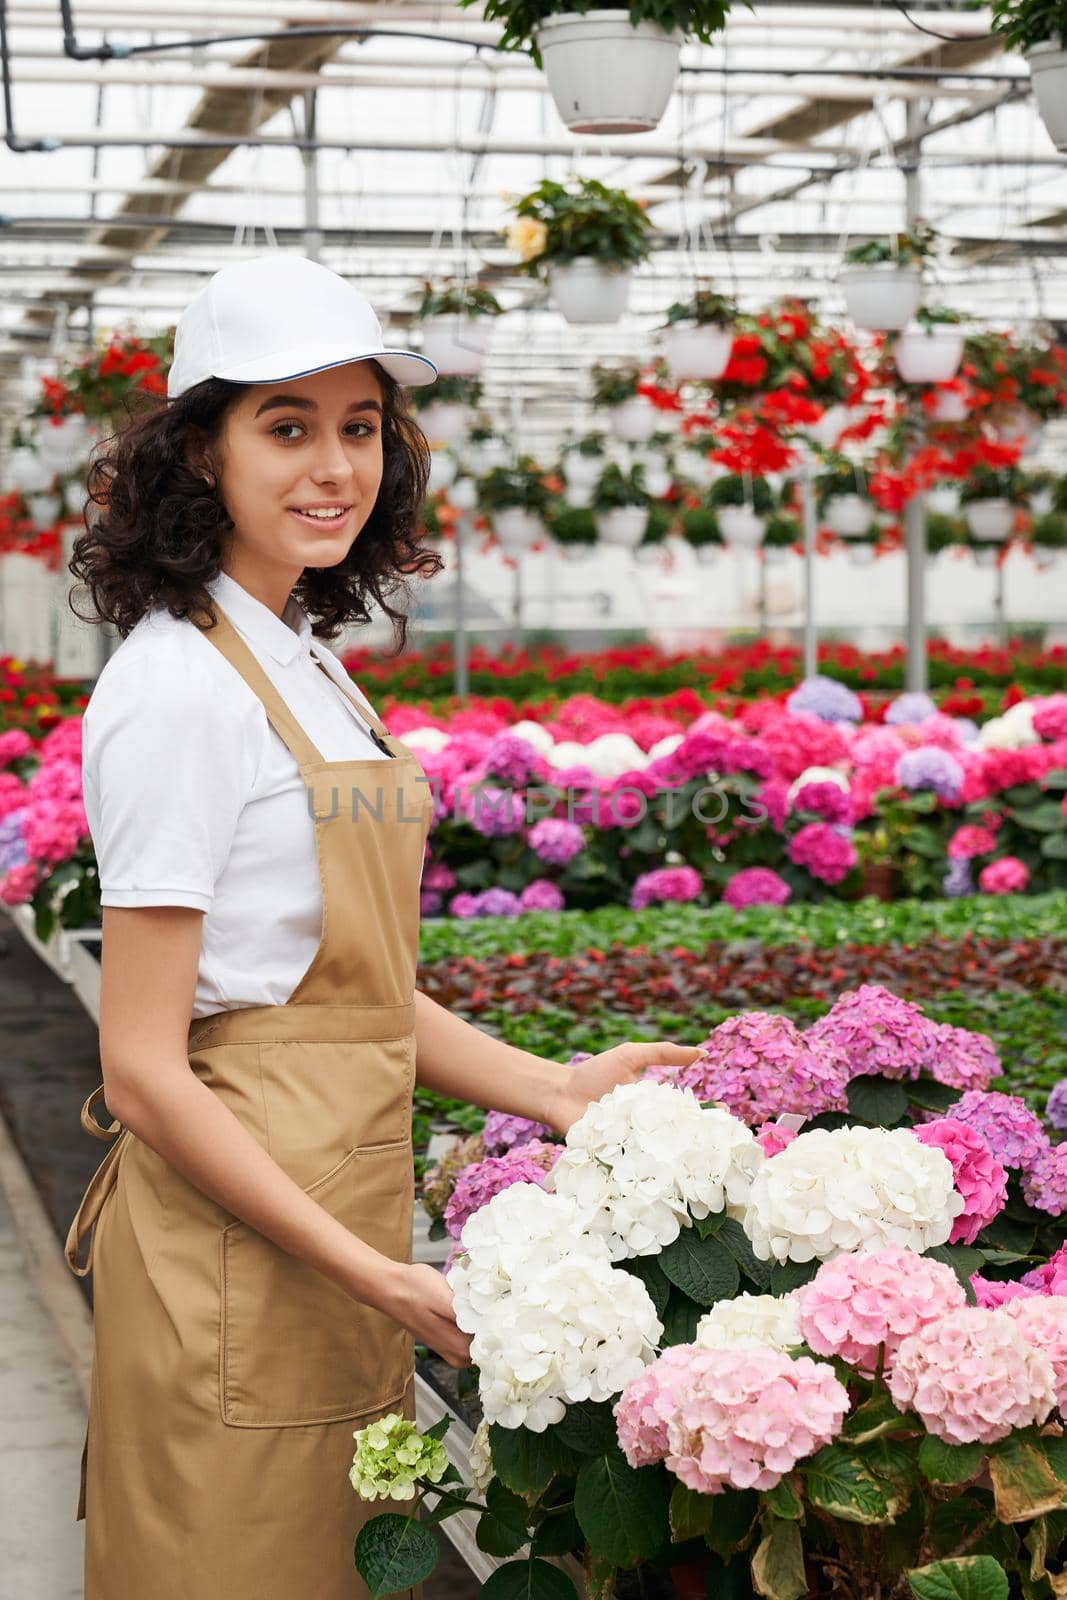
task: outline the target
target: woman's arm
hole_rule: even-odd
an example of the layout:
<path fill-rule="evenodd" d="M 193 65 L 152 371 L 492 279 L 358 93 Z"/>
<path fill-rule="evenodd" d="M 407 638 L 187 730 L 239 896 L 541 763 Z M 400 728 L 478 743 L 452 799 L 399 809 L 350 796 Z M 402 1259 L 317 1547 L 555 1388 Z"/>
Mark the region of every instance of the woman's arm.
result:
<path fill-rule="evenodd" d="M 397 1264 L 376 1251 L 329 1214 L 288 1176 L 223 1102 L 189 1067 L 187 1040 L 199 960 L 203 912 L 176 907 L 106 908 L 103 915 L 100 1039 L 106 1103 L 113 1116 L 217 1204 L 332 1280 L 354 1299 L 383 1310 L 455 1365 L 468 1364 L 470 1339 L 456 1328 L 448 1284 L 432 1267 Z"/>
<path fill-rule="evenodd" d="M 562 1134 L 588 1105 L 619 1084 L 636 1081 L 652 1065 L 686 1066 L 700 1055 L 700 1049 L 667 1043 L 628 1043 L 598 1054 L 574 1069 L 508 1045 L 459 1018 L 421 991 L 415 990 L 417 1082 L 441 1094 L 460 1098 L 480 1107 L 523 1116 L 546 1124 Z"/>

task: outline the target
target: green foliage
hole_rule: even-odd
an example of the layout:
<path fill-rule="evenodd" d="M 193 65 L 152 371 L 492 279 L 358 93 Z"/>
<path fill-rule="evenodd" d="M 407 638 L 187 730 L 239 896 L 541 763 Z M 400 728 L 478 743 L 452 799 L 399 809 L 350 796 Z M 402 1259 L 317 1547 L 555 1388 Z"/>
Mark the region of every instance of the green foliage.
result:
<path fill-rule="evenodd" d="M 480 404 L 482 396 L 482 381 L 476 377 L 441 374 L 434 383 L 420 386 L 405 391 L 409 403 L 417 414 L 433 404 L 457 404 L 473 408 Z"/>
<path fill-rule="evenodd" d="M 972 469 L 966 480 L 962 483 L 960 493 L 961 506 L 975 501 L 993 498 L 1007 499 L 1014 505 L 1026 506 L 1027 497 L 1022 473 L 1015 467 L 999 469 L 978 465 Z"/>
<path fill-rule="evenodd" d="M 592 503 L 595 510 L 605 510 L 630 507 L 647 507 L 651 499 L 644 485 L 643 468 L 638 464 L 625 471 L 617 464 L 612 461 L 604 468 L 593 490 Z"/>
<path fill-rule="evenodd" d="M 642 370 L 639 363 L 634 362 L 619 366 L 611 366 L 595 362 L 590 371 L 592 390 L 591 399 L 594 407 L 609 407 L 621 404 L 635 396 L 642 377 Z"/>
<path fill-rule="evenodd" d="M 638 264 L 649 255 L 652 225 L 643 208 L 622 190 L 610 188 L 592 178 L 575 178 L 569 185 L 546 179 L 513 205 L 516 216 L 539 220 L 546 228 L 545 248 L 534 258 L 523 263 L 521 270 L 538 273 L 545 264 L 569 262 L 579 257 L 591 257 L 608 266 L 625 267 Z"/>
<path fill-rule="evenodd" d="M 718 478 L 711 486 L 709 493 L 709 503 L 716 508 L 731 506 L 749 506 L 757 515 L 767 515 L 774 509 L 775 496 L 770 484 L 763 478 L 731 473 Z"/>
<path fill-rule="evenodd" d="M 588 0 L 574 0 L 566 5 L 561 0 L 480 0 L 485 20 L 503 22 L 504 30 L 500 43 L 500 49 L 528 49 L 539 66 L 541 62 L 536 40 L 536 30 L 546 20 L 563 12 L 583 14 L 598 8 Z M 722 28 L 733 0 L 631 0 L 628 7 L 631 23 L 652 22 L 667 31 L 677 30 L 709 44 Z M 479 0 L 458 0 L 463 8 L 478 4 Z"/>
<path fill-rule="evenodd" d="M 494 466 L 479 482 L 479 503 L 484 512 L 518 507 L 544 514 L 549 504 L 549 492 L 545 483 L 543 470 L 531 457 L 523 455 L 512 465 Z"/>
<path fill-rule="evenodd" d="M 683 323 L 701 326 L 728 326 L 736 320 L 739 314 L 736 301 L 709 289 L 696 289 L 687 301 L 674 302 L 668 309 L 666 320 L 668 326 Z"/>
<path fill-rule="evenodd" d="M 740 1276 L 738 1263 L 727 1247 L 714 1237 L 701 1239 L 694 1228 L 682 1229 L 677 1240 L 660 1253 L 657 1259 L 665 1277 L 700 1307 L 710 1307 L 720 1300 L 732 1298 L 738 1291 Z"/>
<path fill-rule="evenodd" d="M 483 1600 L 577 1600 L 577 1593 L 569 1577 L 559 1568 L 543 1560 L 535 1558 L 525 1562 L 510 1562 L 496 1569 L 486 1581 L 480 1592 Z"/>
<path fill-rule="evenodd" d="M 423 287 L 422 299 L 414 314 L 416 321 L 422 321 L 444 315 L 457 314 L 467 317 L 496 316 L 502 314 L 504 309 L 489 289 L 482 285 L 468 282 L 450 283 L 437 287 L 427 281 Z"/>
<path fill-rule="evenodd" d="M 385 1512 L 374 1517 L 362 1527 L 355 1542 L 355 1563 L 374 1600 L 408 1589 L 424 1580 L 433 1570 L 438 1560 L 438 1546 L 430 1528 L 408 1516 Z"/>
<path fill-rule="evenodd" d="M 1067 49 L 1067 0 L 992 0 L 991 10 L 993 31 L 1000 34 L 1008 48 L 1024 51 L 1044 42 L 1056 42 Z"/>
<path fill-rule="evenodd" d="M 933 1483 L 954 1486 L 970 1482 L 976 1475 L 986 1455 L 986 1447 L 980 1444 L 952 1445 L 930 1435 L 922 1441 L 919 1451 L 918 1461 L 921 1472 Z"/>
<path fill-rule="evenodd" d="M 1034 520 L 1030 536 L 1034 545 L 1054 549 L 1061 549 L 1067 547 L 1067 517 L 1061 512 L 1053 511 Z"/>
<path fill-rule="evenodd" d="M 990 1556 L 972 1556 L 937 1562 L 908 1573 L 908 1583 L 916 1600 L 1008 1600 L 1009 1588 L 1007 1576 L 1001 1564 Z"/>
<path fill-rule="evenodd" d="M 920 306 L 914 321 L 929 334 L 939 328 L 957 326 L 965 320 L 963 314 L 951 308 L 940 306 Z"/>
<path fill-rule="evenodd" d="M 667 1492 L 663 1474 L 654 1468 L 631 1468 L 619 1450 L 614 1449 L 588 1461 L 580 1468 L 575 1489 L 575 1511 L 579 1525 L 597 1555 L 620 1567 L 627 1567 L 656 1553 L 669 1535 Z"/>
<path fill-rule="evenodd" d="M 595 545 L 597 538 L 596 525 L 592 510 L 587 507 L 571 507 L 561 500 L 551 505 L 548 517 L 548 529 L 554 539 L 560 544 L 579 545 Z"/>
<path fill-rule="evenodd" d="M 893 264 L 908 267 L 921 264 L 932 253 L 934 245 L 934 234 L 929 228 L 908 232 L 902 232 L 892 236 L 871 239 L 851 246 L 846 253 L 845 260 L 848 265 L 870 265 Z"/>
<path fill-rule="evenodd" d="M 681 514 L 680 521 L 681 532 L 686 541 L 695 547 L 706 545 L 722 545 L 721 534 L 714 511 L 707 507 L 686 508 Z"/>

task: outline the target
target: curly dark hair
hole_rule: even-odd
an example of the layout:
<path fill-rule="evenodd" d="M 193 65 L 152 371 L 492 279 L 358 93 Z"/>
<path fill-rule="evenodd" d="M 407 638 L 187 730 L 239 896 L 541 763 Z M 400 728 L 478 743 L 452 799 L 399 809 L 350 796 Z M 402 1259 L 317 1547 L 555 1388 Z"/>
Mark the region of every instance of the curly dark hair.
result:
<path fill-rule="evenodd" d="M 75 541 L 68 570 L 87 587 L 95 614 L 82 620 L 111 622 L 124 639 L 150 608 L 164 606 L 176 617 L 212 624 L 216 617 L 206 585 L 220 572 L 222 538 L 233 525 L 215 488 L 186 458 L 191 439 L 211 447 L 229 410 L 247 386 L 210 377 L 174 400 L 160 402 L 131 416 L 116 434 L 97 447 L 88 473 L 84 531 Z M 408 410 L 402 388 L 374 362 L 382 394 L 383 477 L 374 508 L 344 560 L 331 568 L 306 569 L 292 592 L 308 614 L 315 637 L 335 639 L 346 623 L 370 621 L 369 602 L 377 604 L 393 624 L 396 652 L 406 643 L 408 615 L 389 601 L 399 594 L 408 599 L 407 578 L 434 576 L 444 565 L 437 551 L 419 542 L 419 514 L 427 489 L 429 454 L 425 437 Z"/>

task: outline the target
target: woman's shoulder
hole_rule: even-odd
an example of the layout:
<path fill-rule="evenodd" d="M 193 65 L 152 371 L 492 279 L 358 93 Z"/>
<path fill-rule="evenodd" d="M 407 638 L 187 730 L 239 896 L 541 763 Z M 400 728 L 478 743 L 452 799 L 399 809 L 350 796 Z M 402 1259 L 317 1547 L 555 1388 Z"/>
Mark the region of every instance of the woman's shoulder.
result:
<path fill-rule="evenodd" d="M 143 616 L 106 662 L 91 693 L 84 717 L 90 730 L 94 723 L 154 709 L 161 719 L 180 725 L 185 720 L 221 725 L 232 731 L 241 726 L 255 726 L 258 702 L 245 683 L 192 621 L 174 616 L 164 608 L 155 608 Z"/>

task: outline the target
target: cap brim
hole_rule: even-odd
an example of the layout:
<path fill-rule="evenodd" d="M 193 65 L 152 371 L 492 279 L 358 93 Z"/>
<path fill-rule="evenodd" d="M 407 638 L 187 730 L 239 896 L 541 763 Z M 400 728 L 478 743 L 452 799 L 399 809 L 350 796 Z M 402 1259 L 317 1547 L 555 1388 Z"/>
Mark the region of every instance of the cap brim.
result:
<path fill-rule="evenodd" d="M 295 379 L 340 366 L 373 359 L 397 382 L 410 387 L 426 386 L 436 380 L 438 371 L 434 363 L 416 352 L 389 349 L 369 350 L 355 350 L 339 354 L 336 344 L 327 350 L 303 349 L 282 351 L 214 372 L 215 377 L 236 383 L 263 384 Z"/>

